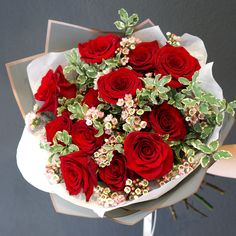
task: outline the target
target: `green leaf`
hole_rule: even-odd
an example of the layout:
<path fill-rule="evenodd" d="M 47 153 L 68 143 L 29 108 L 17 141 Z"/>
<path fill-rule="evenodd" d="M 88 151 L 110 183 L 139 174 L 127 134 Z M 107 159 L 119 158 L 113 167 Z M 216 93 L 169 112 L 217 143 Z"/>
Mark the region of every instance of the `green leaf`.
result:
<path fill-rule="evenodd" d="M 212 106 L 219 106 L 221 105 L 221 101 L 211 94 L 209 93 L 205 93 L 207 94 L 202 94 L 201 96 L 201 100 L 206 102 L 210 104 Z"/>
<path fill-rule="evenodd" d="M 164 76 L 163 78 L 159 79 L 158 80 L 158 86 L 164 86 L 171 81 L 171 76 Z M 156 76 L 155 79 L 156 81 Z"/>
<path fill-rule="evenodd" d="M 228 159 L 232 157 L 232 154 L 228 151 L 222 150 L 221 150 L 217 151 L 217 152 L 213 154 L 213 159 L 216 161 L 222 159 Z"/>
<path fill-rule="evenodd" d="M 125 29 L 125 24 L 121 21 L 115 21 L 114 23 L 116 27 L 118 30 L 122 30 Z"/>
<path fill-rule="evenodd" d="M 68 147 L 68 151 L 71 153 L 77 151 L 79 151 L 78 145 L 77 147 L 75 144 L 70 144 Z"/>
<path fill-rule="evenodd" d="M 213 152 L 217 150 L 219 147 L 219 141 L 217 140 L 215 140 L 211 142 L 208 144 L 208 146 Z"/>
<path fill-rule="evenodd" d="M 119 15 L 121 20 L 126 23 L 128 20 L 128 15 L 127 11 L 123 8 L 122 7 L 119 11 L 118 9 L 118 13 Z"/>
<path fill-rule="evenodd" d="M 208 165 L 210 161 L 210 157 L 206 155 L 207 156 L 202 157 L 200 161 L 202 167 L 204 168 Z"/>
<path fill-rule="evenodd" d="M 64 150 L 64 146 L 63 146 L 59 144 L 56 144 L 52 146 L 50 151 L 54 153 L 60 153 Z"/>
<path fill-rule="evenodd" d="M 96 78 L 97 74 L 97 72 L 95 71 L 86 71 L 87 76 L 91 78 Z"/>
<path fill-rule="evenodd" d="M 95 136 L 95 137 L 99 137 L 103 135 L 104 133 L 104 132 L 103 128 L 99 128 L 101 129 L 98 129 L 98 131 L 96 135 Z"/>
<path fill-rule="evenodd" d="M 123 153 L 124 151 L 122 144 L 115 144 L 114 147 L 114 149 L 120 153 Z"/>
<path fill-rule="evenodd" d="M 167 93 L 169 90 L 169 88 L 163 87 L 158 87 L 157 89 L 159 93 Z"/>
<path fill-rule="evenodd" d="M 152 110 L 150 106 L 146 105 L 142 108 L 144 111 L 151 111 Z"/>
<path fill-rule="evenodd" d="M 207 113 L 209 111 L 209 107 L 207 103 L 203 102 L 205 103 L 201 103 L 199 107 L 199 111 L 202 113 Z"/>
<path fill-rule="evenodd" d="M 73 49 L 69 52 L 65 54 L 65 56 L 67 60 L 70 64 L 76 65 L 78 62 L 78 52 L 76 48 Z"/>
<path fill-rule="evenodd" d="M 65 74 L 69 74 L 70 72 L 75 70 L 75 66 L 73 65 L 70 65 L 66 66 L 63 70 L 64 75 Z"/>
<path fill-rule="evenodd" d="M 125 32 L 125 35 L 129 36 L 130 35 L 133 33 L 134 29 L 130 27 L 128 27 Z"/>
<path fill-rule="evenodd" d="M 207 127 L 204 127 L 206 128 L 202 129 L 201 133 L 201 137 L 202 139 L 206 139 L 212 132 L 213 131 L 213 127 L 209 127 L 211 126 Z"/>
<path fill-rule="evenodd" d="M 188 86 L 190 83 L 191 82 L 187 79 L 183 77 L 179 77 L 178 80 L 181 84 Z"/>
<path fill-rule="evenodd" d="M 222 114 L 221 112 L 217 114 L 216 117 L 216 123 L 219 125 L 221 125 L 223 121 L 224 117 L 223 112 Z"/>
<path fill-rule="evenodd" d="M 193 99 L 189 98 L 184 98 L 182 101 L 183 104 L 188 107 L 194 107 L 197 103 L 197 101 Z"/>
<path fill-rule="evenodd" d="M 228 105 L 235 109 L 236 109 L 236 100 L 229 102 Z"/>
<path fill-rule="evenodd" d="M 79 75 L 77 78 L 77 80 L 80 85 L 84 85 L 87 79 L 88 78 L 84 75 Z"/>
<path fill-rule="evenodd" d="M 63 142 L 67 145 L 69 145 L 71 142 L 71 137 L 67 131 L 65 130 L 62 131 L 63 138 Z"/>
<path fill-rule="evenodd" d="M 226 111 L 233 116 L 235 115 L 234 107 L 232 106 L 235 106 L 231 103 L 230 102 L 227 106 Z M 232 104 L 232 105 L 231 106 L 231 104 Z"/>
<path fill-rule="evenodd" d="M 211 154 L 212 152 L 212 151 L 207 145 L 203 143 L 199 140 L 195 140 L 191 142 L 192 146 L 198 150 L 206 154 Z"/>
<path fill-rule="evenodd" d="M 195 83 L 194 85 L 193 83 L 192 90 L 194 94 L 197 98 L 201 97 L 202 94 L 201 89 L 198 85 L 198 84 Z"/>
<path fill-rule="evenodd" d="M 196 71 L 192 77 L 192 82 L 195 83 L 196 82 L 199 75 L 199 71 Z"/>
<path fill-rule="evenodd" d="M 138 15 L 136 14 L 132 14 L 128 19 L 128 26 L 134 26 L 138 23 L 139 19 Z"/>

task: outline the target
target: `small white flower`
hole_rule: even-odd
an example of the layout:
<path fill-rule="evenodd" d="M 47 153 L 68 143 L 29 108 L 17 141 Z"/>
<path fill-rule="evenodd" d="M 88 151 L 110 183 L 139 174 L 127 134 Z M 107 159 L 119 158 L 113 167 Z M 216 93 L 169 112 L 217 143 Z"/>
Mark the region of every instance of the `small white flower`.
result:
<path fill-rule="evenodd" d="M 121 117 L 124 121 L 128 116 L 128 112 L 126 111 L 122 111 L 121 116 Z"/>
<path fill-rule="evenodd" d="M 120 98 L 120 100 L 119 98 L 116 104 L 118 106 L 123 106 L 124 104 L 124 99 Z"/>
<path fill-rule="evenodd" d="M 86 125 L 91 126 L 93 123 L 91 120 L 87 119 L 86 121 Z"/>
<path fill-rule="evenodd" d="M 130 44 L 134 44 L 136 40 L 135 37 L 131 36 L 128 40 Z"/>
<path fill-rule="evenodd" d="M 130 49 L 134 50 L 136 46 L 134 45 L 136 44 L 131 44 L 130 47 Z"/>
<path fill-rule="evenodd" d="M 141 121 L 140 124 L 141 129 L 142 128 L 146 128 L 147 124 L 147 122 L 145 121 Z"/>
<path fill-rule="evenodd" d="M 111 121 L 113 125 L 117 125 L 118 124 L 118 120 L 115 118 L 114 117 Z"/>
<path fill-rule="evenodd" d="M 110 114 L 108 115 L 104 118 L 104 122 L 110 122 L 112 120 L 113 116 L 114 115 Z"/>
<path fill-rule="evenodd" d="M 123 50 L 122 48 L 122 52 L 124 55 L 128 55 L 129 53 L 129 49 L 128 48 L 124 48 Z"/>

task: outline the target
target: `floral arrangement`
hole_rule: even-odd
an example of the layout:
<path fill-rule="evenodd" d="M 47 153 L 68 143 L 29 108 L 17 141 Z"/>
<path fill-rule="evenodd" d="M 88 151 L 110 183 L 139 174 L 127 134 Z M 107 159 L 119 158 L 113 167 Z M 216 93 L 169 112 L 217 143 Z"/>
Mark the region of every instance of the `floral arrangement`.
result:
<path fill-rule="evenodd" d="M 43 78 L 34 96 L 37 102 L 32 112 L 27 115 L 26 122 L 32 133 L 40 136 L 40 146 L 48 152 L 48 162 L 44 169 L 50 182 L 55 185 L 63 183 L 69 195 L 84 195 L 87 202 L 94 198 L 96 204 L 105 207 L 121 206 L 127 202 L 131 202 L 168 183 L 189 174 L 199 166 L 207 167 L 213 162 L 222 158 L 226 159 L 232 157 L 228 151 L 218 150 L 219 144 L 219 132 L 227 112 L 234 117 L 235 101 L 228 103 L 222 97 L 217 95 L 215 86 L 212 82 L 212 90 L 204 83 L 206 65 L 192 52 L 187 50 L 182 44 L 182 39 L 173 33 L 166 33 L 166 45 L 156 40 L 150 41 L 142 40 L 135 35 L 134 28 L 139 19 L 137 14 L 128 15 L 125 9 L 119 10 L 120 20 L 115 22 L 115 26 L 122 33 L 101 35 L 86 42 L 79 42 L 78 47 L 66 52 L 67 64 L 64 68 L 59 64 L 56 70 L 50 69 Z"/>

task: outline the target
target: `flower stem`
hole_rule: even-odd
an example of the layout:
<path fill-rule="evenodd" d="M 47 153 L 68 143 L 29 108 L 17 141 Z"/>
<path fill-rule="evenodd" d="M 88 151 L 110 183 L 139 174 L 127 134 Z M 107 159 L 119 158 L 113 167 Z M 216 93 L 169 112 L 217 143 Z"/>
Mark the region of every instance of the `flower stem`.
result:
<path fill-rule="evenodd" d="M 194 195 L 196 199 L 209 209 L 212 210 L 213 208 L 213 206 L 203 197 L 196 193 Z"/>

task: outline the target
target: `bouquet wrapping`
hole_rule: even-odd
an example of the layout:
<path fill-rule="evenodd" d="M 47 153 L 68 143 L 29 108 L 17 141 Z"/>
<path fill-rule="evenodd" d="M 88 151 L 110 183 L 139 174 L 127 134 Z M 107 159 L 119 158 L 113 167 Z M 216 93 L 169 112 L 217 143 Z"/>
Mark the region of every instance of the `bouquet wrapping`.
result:
<path fill-rule="evenodd" d="M 149 19 L 137 26 L 138 17 L 135 13 L 129 17 L 125 9 L 119 11 L 121 20 L 115 22 L 116 27 L 125 33 L 106 33 L 57 22 L 50 21 L 46 44 L 46 53 L 26 62 L 20 62 L 22 74 L 27 65 L 27 89 L 29 96 L 24 100 L 24 92 L 20 103 L 22 111 L 30 112 L 26 117 L 26 124 L 17 151 L 17 164 L 24 178 L 31 184 L 39 189 L 50 193 L 55 207 L 59 212 L 90 217 L 109 217 L 121 223 L 131 224 L 135 223 L 156 209 L 172 205 L 186 198 L 197 191 L 208 168 L 214 161 L 224 162 L 232 156 L 227 150 L 218 150 L 232 125 L 235 102 L 226 103 L 222 90 L 213 77 L 212 72 L 213 63 L 207 63 L 207 54 L 203 41 L 198 37 L 186 34 L 180 37 L 168 32 L 166 37 L 158 26 L 154 26 Z M 222 172 L 222 165 L 214 166 L 208 172 Z M 37 102 L 32 113 L 33 100 L 29 87 Z M 14 71 L 12 66 L 10 73 L 13 78 Z"/>

